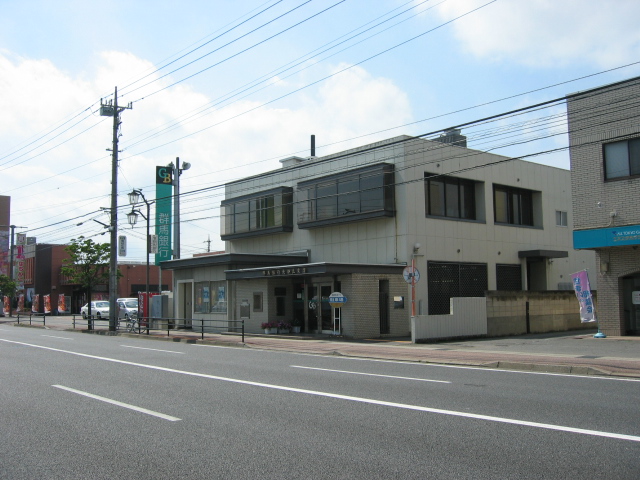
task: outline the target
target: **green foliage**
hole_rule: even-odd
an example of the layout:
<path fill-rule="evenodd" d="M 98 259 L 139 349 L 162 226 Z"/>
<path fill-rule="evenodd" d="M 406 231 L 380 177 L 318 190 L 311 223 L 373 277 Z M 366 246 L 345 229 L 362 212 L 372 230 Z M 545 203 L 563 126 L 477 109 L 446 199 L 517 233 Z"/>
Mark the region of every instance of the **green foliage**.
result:
<path fill-rule="evenodd" d="M 61 269 L 62 274 L 69 277 L 72 282 L 79 284 L 86 288 L 89 294 L 95 285 L 108 283 L 109 277 L 110 243 L 99 244 L 90 239 L 81 236 L 76 239 L 71 239 L 71 244 L 66 247 L 65 251 L 69 254 L 69 258 L 63 260 L 63 265 Z"/>
<path fill-rule="evenodd" d="M 13 297 L 15 296 L 17 288 L 17 282 L 11 280 L 9 276 L 0 274 L 0 297 L 6 296 Z"/>

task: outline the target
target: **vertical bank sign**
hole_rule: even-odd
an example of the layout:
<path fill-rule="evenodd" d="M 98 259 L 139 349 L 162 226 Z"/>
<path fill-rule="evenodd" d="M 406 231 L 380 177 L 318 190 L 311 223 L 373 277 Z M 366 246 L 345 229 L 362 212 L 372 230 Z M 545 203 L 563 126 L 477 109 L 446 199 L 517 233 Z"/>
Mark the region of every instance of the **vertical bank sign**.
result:
<path fill-rule="evenodd" d="M 19 233 L 16 235 L 17 239 L 17 252 L 16 259 L 17 275 L 13 278 L 15 278 L 18 284 L 18 290 L 24 290 L 25 264 L 25 259 L 24 250 L 26 243 L 26 234 Z"/>
<path fill-rule="evenodd" d="M 597 321 L 587 272 L 588 271 L 584 270 L 573 274 L 571 276 L 575 293 L 580 305 L 580 317 L 582 323 Z"/>
<path fill-rule="evenodd" d="M 166 166 L 156 166 L 156 217 L 155 230 L 158 241 L 158 250 L 155 256 L 155 265 L 159 265 L 160 262 L 170 260 L 172 253 L 171 242 L 172 220 L 173 171 L 172 167 Z"/>

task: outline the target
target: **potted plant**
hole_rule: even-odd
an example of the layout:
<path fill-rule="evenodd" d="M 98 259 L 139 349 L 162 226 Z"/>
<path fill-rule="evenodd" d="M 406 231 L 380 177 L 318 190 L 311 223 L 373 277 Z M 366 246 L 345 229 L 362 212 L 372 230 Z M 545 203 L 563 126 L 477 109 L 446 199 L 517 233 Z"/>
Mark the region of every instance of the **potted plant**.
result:
<path fill-rule="evenodd" d="M 291 324 L 286 322 L 279 322 L 278 325 L 278 333 L 282 334 L 286 334 L 290 333 L 291 328 Z"/>
<path fill-rule="evenodd" d="M 302 323 L 300 319 L 294 319 L 292 322 L 292 333 L 300 333 L 301 331 L 301 329 Z"/>
<path fill-rule="evenodd" d="M 278 324 L 274 322 L 262 322 L 261 327 L 264 331 L 265 334 L 274 334 L 278 333 Z"/>

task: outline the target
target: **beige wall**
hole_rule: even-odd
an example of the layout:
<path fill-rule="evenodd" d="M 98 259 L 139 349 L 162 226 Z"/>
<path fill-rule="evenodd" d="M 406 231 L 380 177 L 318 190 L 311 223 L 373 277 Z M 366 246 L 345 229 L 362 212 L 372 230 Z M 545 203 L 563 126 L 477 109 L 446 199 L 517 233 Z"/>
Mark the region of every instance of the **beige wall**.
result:
<path fill-rule="evenodd" d="M 597 229 L 640 224 L 640 209 L 637 202 L 640 197 L 640 178 L 628 178 L 604 181 L 603 143 L 638 137 L 640 132 L 638 99 L 640 95 L 640 79 L 633 79 L 625 83 L 616 84 L 594 91 L 585 92 L 568 100 L 574 223 L 576 230 Z M 608 270 L 604 273 L 598 268 L 593 270 L 598 281 L 599 305 L 599 315 L 601 330 L 608 335 L 624 335 L 626 329 L 620 293 L 622 277 L 640 272 L 640 249 L 628 247 L 597 248 L 598 262 L 608 262 Z M 615 211 L 615 218 L 610 216 Z"/>

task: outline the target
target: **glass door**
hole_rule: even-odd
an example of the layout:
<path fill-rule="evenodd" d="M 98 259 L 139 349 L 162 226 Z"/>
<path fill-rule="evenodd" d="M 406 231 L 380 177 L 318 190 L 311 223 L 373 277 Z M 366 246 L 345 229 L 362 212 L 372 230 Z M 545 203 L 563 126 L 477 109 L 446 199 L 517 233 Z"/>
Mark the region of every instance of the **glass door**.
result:
<path fill-rule="evenodd" d="M 318 289 L 318 285 L 309 285 L 307 288 L 307 297 L 308 319 L 308 333 L 315 333 L 318 329 L 318 317 L 320 309 L 319 306 Z"/>
<path fill-rule="evenodd" d="M 323 333 L 333 333 L 334 329 L 333 318 L 333 310 L 329 302 L 329 297 L 332 292 L 332 284 L 325 285 L 320 285 L 320 307 L 319 309 L 320 315 L 319 319 L 321 323 Z"/>

